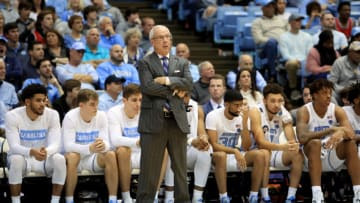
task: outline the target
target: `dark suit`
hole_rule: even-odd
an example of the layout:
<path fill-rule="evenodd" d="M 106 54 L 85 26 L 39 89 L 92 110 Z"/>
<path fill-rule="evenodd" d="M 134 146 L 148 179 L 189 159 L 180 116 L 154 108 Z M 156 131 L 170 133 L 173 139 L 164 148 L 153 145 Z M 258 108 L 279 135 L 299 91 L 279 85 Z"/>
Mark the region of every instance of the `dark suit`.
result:
<path fill-rule="evenodd" d="M 191 90 L 192 86 L 192 80 L 187 60 L 174 56 L 170 56 L 168 75 L 170 82 L 170 86 L 161 85 L 154 82 L 154 78 L 165 75 L 159 56 L 154 52 L 139 61 L 139 73 L 141 84 L 141 89 L 143 95 L 138 129 L 141 134 L 141 169 L 137 197 L 137 202 L 144 203 L 152 203 L 155 195 L 159 179 L 162 161 L 165 148 L 167 148 L 172 161 L 172 166 L 175 176 L 175 196 L 176 202 L 189 202 L 189 197 L 186 176 L 187 176 L 186 167 L 186 143 L 187 139 L 186 135 L 190 132 L 183 99 L 173 95 L 174 89 Z M 173 112 L 174 118 L 164 118 L 163 108 L 166 102 L 168 102 Z"/>
<path fill-rule="evenodd" d="M 209 101 L 203 105 L 204 117 L 205 119 L 207 115 L 209 113 L 213 110 L 213 107 L 210 101 Z"/>

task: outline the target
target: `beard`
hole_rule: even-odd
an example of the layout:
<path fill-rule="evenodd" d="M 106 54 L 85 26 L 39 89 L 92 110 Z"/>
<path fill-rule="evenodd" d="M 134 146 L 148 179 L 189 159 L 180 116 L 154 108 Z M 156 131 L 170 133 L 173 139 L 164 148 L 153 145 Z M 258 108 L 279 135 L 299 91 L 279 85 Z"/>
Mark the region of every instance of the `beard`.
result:
<path fill-rule="evenodd" d="M 41 115 L 43 115 L 44 109 L 46 107 L 40 107 L 37 109 L 33 106 L 31 104 L 30 108 L 33 113 L 40 116 Z"/>
<path fill-rule="evenodd" d="M 240 116 L 239 115 L 239 113 L 231 112 L 233 111 L 228 110 L 228 112 L 231 116 L 236 117 Z"/>

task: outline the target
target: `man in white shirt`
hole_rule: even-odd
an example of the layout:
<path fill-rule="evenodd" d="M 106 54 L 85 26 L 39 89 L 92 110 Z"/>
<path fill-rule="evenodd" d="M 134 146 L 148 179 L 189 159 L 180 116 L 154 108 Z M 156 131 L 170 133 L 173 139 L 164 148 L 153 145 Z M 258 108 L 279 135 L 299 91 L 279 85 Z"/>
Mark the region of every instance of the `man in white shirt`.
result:
<path fill-rule="evenodd" d="M 285 68 L 287 72 L 287 79 L 290 91 L 290 98 L 293 100 L 297 100 L 301 98 L 301 94 L 299 90 L 297 76 L 299 74 L 301 78 L 307 76 L 305 69 L 305 61 L 310 50 L 313 46 L 312 37 L 307 33 L 301 31 L 301 22 L 304 17 L 298 14 L 292 14 L 289 18 L 290 30 L 282 34 L 279 41 L 279 47 L 282 59 L 285 63 Z"/>
<path fill-rule="evenodd" d="M 227 193 L 226 179 L 227 179 L 227 171 L 239 171 L 244 172 L 248 166 L 252 166 L 251 185 L 249 202 L 252 203 L 258 202 L 258 192 L 261 186 L 268 185 L 268 177 L 265 177 L 265 170 L 269 170 L 269 152 L 266 150 L 259 149 L 252 150 L 252 140 L 254 139 L 249 132 L 248 119 L 248 107 L 244 105 L 244 101 L 242 96 L 239 91 L 233 90 L 228 90 L 225 94 L 224 98 L 225 104 L 225 108 L 216 109 L 209 113 L 206 118 L 206 128 L 209 139 L 214 151 L 212 155 L 212 159 L 215 166 L 215 176 L 219 192 L 220 199 L 220 203 L 230 203 L 230 198 Z"/>
<path fill-rule="evenodd" d="M 304 156 L 299 149 L 299 144 L 296 139 L 292 124 L 292 118 L 289 112 L 283 107 L 284 99 L 284 93 L 282 88 L 277 84 L 269 84 L 263 89 L 264 100 L 263 104 L 260 104 L 256 107 L 251 109 L 249 115 L 251 126 L 251 131 L 259 148 L 271 151 L 270 166 L 273 167 L 279 168 L 283 167 L 290 168 L 290 181 L 286 203 L 296 202 L 296 193 L 302 173 Z M 284 133 L 288 143 L 280 143 L 280 133 Z M 268 189 L 269 188 L 260 188 L 266 194 Z M 267 198 L 263 196 L 263 198 Z"/>
<path fill-rule="evenodd" d="M 46 107 L 47 101 L 47 91 L 45 87 L 39 84 L 31 84 L 24 89 L 21 96 L 26 106 L 17 108 L 7 113 L 5 118 L 6 134 L 10 149 L 8 158 L 9 164 L 9 180 L 12 203 L 20 203 L 20 197 L 22 178 L 26 173 L 31 171 L 36 172 L 40 172 L 52 177 L 52 182 L 53 186 L 52 191 L 51 203 L 59 203 L 66 176 L 66 165 L 64 156 L 59 153 L 61 142 L 61 136 L 59 116 L 56 111 Z"/>
<path fill-rule="evenodd" d="M 62 130 L 67 167 L 66 188 L 66 203 L 74 203 L 73 196 L 77 181 L 78 171 L 85 170 L 89 170 L 92 172 L 104 172 L 106 183 L 109 195 L 109 203 L 117 203 L 118 173 L 115 152 L 110 151 L 110 145 L 108 139 L 108 124 L 105 112 L 98 111 L 98 95 L 94 90 L 84 89 L 79 91 L 77 98 L 77 100 L 79 107 L 71 110 L 65 115 L 63 122 Z"/>

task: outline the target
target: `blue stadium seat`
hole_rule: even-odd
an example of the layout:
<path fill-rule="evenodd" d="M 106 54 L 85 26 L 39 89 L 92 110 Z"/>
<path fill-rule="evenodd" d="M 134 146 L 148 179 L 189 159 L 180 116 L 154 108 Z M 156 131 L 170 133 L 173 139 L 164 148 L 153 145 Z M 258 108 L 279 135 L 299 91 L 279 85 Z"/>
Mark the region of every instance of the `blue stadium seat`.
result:
<path fill-rule="evenodd" d="M 234 38 L 234 48 L 233 50 L 235 55 L 240 55 L 244 52 L 251 54 L 255 56 L 256 46 L 256 45 L 252 36 L 251 29 L 251 23 L 254 19 L 254 17 L 253 16 L 249 16 L 247 17 L 239 17 L 237 20 L 237 29 L 236 34 Z"/>
<path fill-rule="evenodd" d="M 359 20 L 360 16 L 360 10 L 358 11 L 356 11 L 352 10 L 350 15 L 351 17 L 352 18 L 356 20 L 357 22 Z"/>
<path fill-rule="evenodd" d="M 285 11 L 292 14 L 293 13 L 300 13 L 300 9 L 296 7 L 286 7 Z"/>
<path fill-rule="evenodd" d="M 351 1 L 351 11 L 355 11 L 360 12 L 360 1 Z"/>
<path fill-rule="evenodd" d="M 217 43 L 233 43 L 234 41 L 234 37 L 236 32 L 237 20 L 238 17 L 244 17 L 248 16 L 248 13 L 243 11 L 243 8 L 240 6 L 220 6 L 222 7 L 218 7 L 217 14 L 217 18 L 214 27 L 214 42 Z"/>
<path fill-rule="evenodd" d="M 184 0 L 180 0 L 179 4 L 178 15 L 178 19 L 182 21 L 186 20 L 187 16 L 188 16 L 192 13 L 191 12 L 190 10 L 185 8 L 185 4 Z"/>
<path fill-rule="evenodd" d="M 199 32 L 204 32 L 206 28 L 206 21 L 203 19 L 202 18 L 203 13 L 205 9 L 199 9 L 196 13 L 196 31 Z"/>

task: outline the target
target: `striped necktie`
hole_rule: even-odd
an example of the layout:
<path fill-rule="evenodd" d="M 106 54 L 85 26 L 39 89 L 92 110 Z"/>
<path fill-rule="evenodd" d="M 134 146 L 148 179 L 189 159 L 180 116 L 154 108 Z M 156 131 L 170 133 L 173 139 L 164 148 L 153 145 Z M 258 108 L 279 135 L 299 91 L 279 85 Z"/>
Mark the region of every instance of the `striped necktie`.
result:
<path fill-rule="evenodd" d="M 165 75 L 168 75 L 168 67 L 169 69 L 168 58 L 165 56 L 161 58 L 162 62 L 162 64 Z"/>

